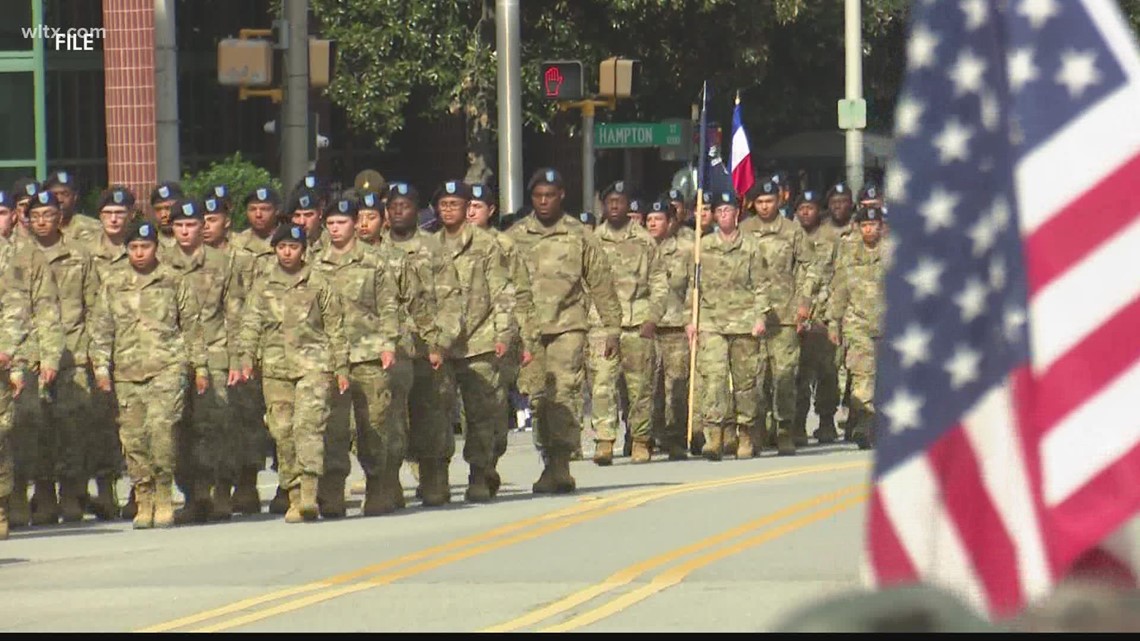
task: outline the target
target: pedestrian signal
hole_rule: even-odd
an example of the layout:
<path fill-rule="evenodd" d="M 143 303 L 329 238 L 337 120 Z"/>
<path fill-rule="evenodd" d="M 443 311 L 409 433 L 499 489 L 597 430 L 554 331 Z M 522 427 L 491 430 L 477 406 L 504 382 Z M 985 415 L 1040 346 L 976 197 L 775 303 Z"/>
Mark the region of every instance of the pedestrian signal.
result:
<path fill-rule="evenodd" d="M 542 63 L 541 72 L 542 92 L 545 98 L 551 100 L 580 100 L 585 97 L 584 90 L 583 68 L 581 61 L 548 61 Z"/>

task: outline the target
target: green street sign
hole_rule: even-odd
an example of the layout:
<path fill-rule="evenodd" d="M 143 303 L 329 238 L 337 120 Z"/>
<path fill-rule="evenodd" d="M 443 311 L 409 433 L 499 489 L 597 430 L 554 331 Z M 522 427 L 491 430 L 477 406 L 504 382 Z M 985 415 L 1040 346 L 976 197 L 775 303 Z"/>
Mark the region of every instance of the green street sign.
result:
<path fill-rule="evenodd" d="M 684 141 L 684 128 L 681 122 L 644 123 L 595 123 L 594 143 L 595 149 L 674 147 L 682 145 Z"/>

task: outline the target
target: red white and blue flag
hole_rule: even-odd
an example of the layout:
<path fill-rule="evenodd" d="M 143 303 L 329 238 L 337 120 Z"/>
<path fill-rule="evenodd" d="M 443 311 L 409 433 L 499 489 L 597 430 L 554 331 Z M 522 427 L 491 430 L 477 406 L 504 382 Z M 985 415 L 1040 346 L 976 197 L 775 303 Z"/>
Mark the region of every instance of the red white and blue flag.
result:
<path fill-rule="evenodd" d="M 995 618 L 1009 617 L 1048 594 L 1058 581 L 1091 568 L 1135 584 L 1127 542 L 1119 531 L 1140 509 L 1140 123 L 1140 60 L 1134 39 L 1114 0 L 915 1 L 907 44 L 907 70 L 896 113 L 896 162 L 888 169 L 886 189 L 895 248 L 886 283 L 887 314 L 878 352 L 877 445 L 866 540 L 867 576 L 875 587 L 920 581 L 947 587 Z"/>
<path fill-rule="evenodd" d="M 748 139 L 743 125 L 742 110 L 738 96 L 733 111 L 732 122 L 730 164 L 733 187 L 738 197 L 742 197 L 753 186 L 755 179 Z"/>

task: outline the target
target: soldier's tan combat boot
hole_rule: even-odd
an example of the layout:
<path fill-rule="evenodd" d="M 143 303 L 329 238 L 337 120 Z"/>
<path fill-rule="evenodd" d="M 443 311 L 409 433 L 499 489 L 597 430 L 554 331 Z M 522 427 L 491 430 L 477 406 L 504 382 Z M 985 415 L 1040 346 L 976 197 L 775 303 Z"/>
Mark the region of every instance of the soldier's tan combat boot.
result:
<path fill-rule="evenodd" d="M 28 504 L 27 491 L 27 485 L 26 481 L 17 480 L 14 485 L 14 490 L 8 500 L 8 519 L 9 527 L 14 529 L 27 526 L 30 521 L 30 509 Z"/>
<path fill-rule="evenodd" d="M 705 442 L 702 449 L 702 454 L 705 459 L 711 461 L 720 461 L 722 456 L 724 426 L 710 426 L 705 428 Z"/>
<path fill-rule="evenodd" d="M 54 481 L 36 481 L 32 502 L 34 506 L 31 516 L 31 524 L 37 526 L 58 524 L 59 518 L 59 508 Z"/>
<path fill-rule="evenodd" d="M 174 526 L 175 522 L 173 503 L 173 488 L 172 479 L 166 478 L 157 478 L 154 485 L 153 504 L 153 523 L 155 528 L 169 528 Z"/>
<path fill-rule="evenodd" d="M 110 521 L 118 516 L 119 508 L 115 485 L 115 479 L 107 476 L 101 476 L 96 479 L 97 494 L 88 505 L 91 511 L 100 521 Z"/>
<path fill-rule="evenodd" d="M 362 506 L 362 514 L 367 517 L 376 516 L 381 516 L 392 512 L 396 509 L 391 497 L 385 487 L 381 477 L 367 477 L 366 482 L 365 497 Z"/>
<path fill-rule="evenodd" d="M 722 439 L 722 452 L 731 454 L 736 452 L 739 444 L 738 430 L 736 425 L 731 425 L 724 428 Z"/>
<path fill-rule="evenodd" d="M 838 441 L 838 434 L 833 415 L 821 415 L 819 418 L 819 426 L 815 433 L 815 436 L 819 444 L 829 444 Z"/>
<path fill-rule="evenodd" d="M 651 462 L 651 455 L 650 442 L 646 439 L 634 439 L 632 447 L 631 458 L 631 463 L 636 464 L 641 464 Z"/>
<path fill-rule="evenodd" d="M 0 540 L 5 540 L 9 538 L 9 526 L 7 506 L 9 501 L 7 497 L 0 497 Z"/>
<path fill-rule="evenodd" d="M 233 481 L 226 479 L 221 479 L 214 484 L 212 492 L 212 507 L 209 516 L 209 520 L 214 521 L 226 521 L 231 520 L 234 511 L 231 494 L 233 486 Z"/>
<path fill-rule="evenodd" d="M 788 422 L 781 422 L 777 434 L 777 452 L 778 456 L 788 456 L 796 454 L 796 444 L 790 421 Z"/>
<path fill-rule="evenodd" d="M 689 455 L 689 450 L 684 444 L 676 443 L 669 446 L 667 452 L 669 461 L 680 461 L 687 460 Z"/>
<path fill-rule="evenodd" d="M 450 488 L 446 475 L 446 462 L 433 459 L 425 459 L 418 465 L 419 481 L 419 494 L 423 507 L 436 507 L 444 505 L 450 501 Z"/>
<path fill-rule="evenodd" d="M 132 485 L 129 494 L 127 502 L 122 507 L 120 511 L 120 518 L 131 520 L 135 519 L 138 510 L 136 486 Z"/>
<path fill-rule="evenodd" d="M 599 466 L 607 466 L 612 465 L 613 459 L 613 453 L 614 441 L 600 440 L 595 442 L 595 450 L 592 459 L 595 464 Z"/>
<path fill-rule="evenodd" d="M 81 487 L 78 481 L 74 479 L 62 479 L 60 483 L 60 492 L 59 496 L 60 514 L 62 522 L 67 523 L 72 523 L 82 521 L 84 514 L 84 510 L 80 502 L 80 497 L 86 488 Z"/>
<path fill-rule="evenodd" d="M 755 453 L 751 434 L 746 426 L 741 426 L 739 430 L 738 443 L 735 453 L 736 459 L 752 459 Z"/>
<path fill-rule="evenodd" d="M 570 472 L 570 462 L 571 458 L 569 453 L 561 453 L 556 455 L 552 455 L 552 470 L 554 486 L 554 493 L 573 493 L 576 489 L 576 481 Z"/>
<path fill-rule="evenodd" d="M 300 523 L 305 520 L 301 512 L 301 491 L 299 487 L 295 487 L 285 492 L 289 503 L 284 516 L 284 521 L 291 524 L 296 523 Z"/>
<path fill-rule="evenodd" d="M 290 504 L 288 491 L 282 488 L 279 483 L 275 496 L 269 503 L 269 512 L 272 514 L 285 514 L 289 508 Z"/>
<path fill-rule="evenodd" d="M 318 480 L 318 501 L 321 518 L 343 518 L 346 514 L 345 489 L 345 478 L 337 476 L 333 477 L 325 475 Z"/>
<path fill-rule="evenodd" d="M 477 467 L 472 467 L 469 472 L 468 483 L 464 496 L 467 502 L 476 503 L 485 503 L 490 501 L 492 497 L 491 491 L 487 485 L 487 476 L 485 468 Z"/>
<path fill-rule="evenodd" d="M 135 513 L 133 519 L 133 527 L 136 529 L 149 529 L 154 527 L 154 486 L 150 482 L 135 484 L 133 490 L 135 501 Z"/>
<path fill-rule="evenodd" d="M 261 510 L 260 498 L 257 487 L 257 480 L 258 470 L 251 468 L 243 468 L 239 473 L 232 496 L 232 508 L 235 512 L 246 515 L 253 514 L 259 514 Z"/>
<path fill-rule="evenodd" d="M 316 520 L 319 516 L 318 493 L 318 479 L 317 475 L 305 474 L 301 476 L 300 485 L 300 504 L 299 509 L 303 518 L 308 521 Z"/>
<path fill-rule="evenodd" d="M 548 494 L 555 493 L 556 487 L 553 466 L 553 459 L 551 454 L 543 454 L 544 467 L 538 480 L 532 484 L 532 492 L 538 494 Z"/>
<path fill-rule="evenodd" d="M 403 485 L 400 479 L 400 469 L 396 466 L 389 466 L 385 473 L 381 475 L 384 480 L 383 486 L 396 510 L 405 508 L 406 504 Z M 450 488 L 445 474 L 442 481 L 448 495 L 447 501 L 451 501 L 449 494 Z M 446 473 L 446 462 L 443 469 Z"/>
<path fill-rule="evenodd" d="M 209 486 L 196 481 L 191 484 L 185 489 L 183 506 L 174 512 L 174 522 L 179 525 L 207 523 L 210 509 L 209 496 Z M 158 488 L 156 484 L 156 511 L 158 503 Z M 204 502 L 202 495 L 203 491 L 207 496 Z"/>
<path fill-rule="evenodd" d="M 501 486 L 501 477 L 496 469 L 488 469 L 486 472 L 486 482 L 492 498 L 496 497 L 498 491 Z"/>

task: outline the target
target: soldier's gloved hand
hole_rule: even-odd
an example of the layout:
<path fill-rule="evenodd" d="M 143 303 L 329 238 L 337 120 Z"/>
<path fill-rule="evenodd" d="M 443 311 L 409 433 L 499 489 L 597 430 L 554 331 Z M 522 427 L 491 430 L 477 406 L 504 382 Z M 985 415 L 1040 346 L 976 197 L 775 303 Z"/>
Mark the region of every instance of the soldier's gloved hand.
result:
<path fill-rule="evenodd" d="M 242 379 L 246 381 L 252 380 L 255 376 L 254 370 L 252 366 L 246 366 L 248 367 L 243 367 L 241 371 Z"/>
<path fill-rule="evenodd" d="M 430 353 L 428 357 L 429 362 L 433 370 L 439 370 L 443 363 L 443 358 L 441 354 L 437 353 Z"/>
<path fill-rule="evenodd" d="M 385 351 L 381 352 L 380 359 L 382 368 L 386 370 L 391 368 L 396 361 L 396 354 L 391 351 Z"/>
<path fill-rule="evenodd" d="M 494 349 L 496 357 L 501 358 L 505 356 L 508 350 L 507 344 L 499 343 L 495 343 Z"/>
<path fill-rule="evenodd" d="M 209 377 L 202 375 L 195 375 L 195 384 L 196 390 L 198 395 L 202 395 L 206 392 L 209 387 Z"/>
<path fill-rule="evenodd" d="M 657 328 L 655 323 L 646 321 L 648 322 L 643 323 L 640 329 L 640 337 L 647 339 L 651 339 L 655 338 Z"/>
<path fill-rule="evenodd" d="M 26 386 L 23 369 L 12 369 L 9 374 L 9 380 L 12 390 L 12 397 L 17 399 Z"/>
<path fill-rule="evenodd" d="M 242 382 L 244 379 L 242 372 L 239 370 L 230 369 L 228 373 L 227 380 L 227 386 L 230 387 L 234 386 Z"/>
<path fill-rule="evenodd" d="M 95 376 L 95 380 L 97 388 L 104 392 L 110 393 L 112 390 L 112 383 L 109 372 L 105 371 L 96 371 Z"/>
<path fill-rule="evenodd" d="M 603 356 L 608 359 L 616 357 L 619 353 L 620 345 L 619 338 L 615 336 L 611 336 L 606 339 L 605 343 Z"/>
<path fill-rule="evenodd" d="M 808 306 L 802 306 L 797 307 L 796 314 L 796 324 L 801 325 L 810 318 L 810 310 Z"/>
<path fill-rule="evenodd" d="M 39 382 L 41 386 L 48 386 L 56 379 L 58 372 L 54 369 L 41 367 L 39 377 Z"/>
<path fill-rule="evenodd" d="M 344 394 L 348 390 L 350 385 L 349 381 L 347 377 L 342 375 L 336 375 L 337 387 L 340 394 Z"/>
<path fill-rule="evenodd" d="M 529 351 L 523 350 L 521 364 L 523 366 L 529 365 L 528 364 L 533 361 L 533 354 Z"/>
<path fill-rule="evenodd" d="M 756 337 L 762 336 L 766 331 L 766 326 L 764 320 L 759 320 L 754 326 L 752 330 L 752 335 Z"/>
<path fill-rule="evenodd" d="M 828 335 L 829 339 L 834 345 L 839 346 L 840 344 L 840 337 L 838 333 L 834 330 L 829 330 Z"/>

